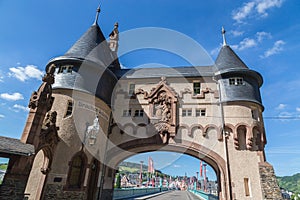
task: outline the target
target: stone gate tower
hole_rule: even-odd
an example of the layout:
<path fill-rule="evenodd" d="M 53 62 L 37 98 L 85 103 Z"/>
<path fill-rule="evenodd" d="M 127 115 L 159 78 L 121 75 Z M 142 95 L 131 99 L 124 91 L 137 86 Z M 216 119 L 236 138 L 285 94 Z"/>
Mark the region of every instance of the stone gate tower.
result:
<path fill-rule="evenodd" d="M 262 113 L 264 108 L 261 101 L 260 90 L 263 80 L 261 75 L 247 66 L 226 43 L 224 29 L 223 32 L 223 45 L 214 64 L 210 66 L 199 66 L 168 68 L 123 69 L 120 66 L 117 55 L 119 34 L 117 22 L 109 37 L 111 41 L 107 42 L 97 22 L 100 9 L 98 9 L 95 22 L 64 55 L 50 60 L 46 67 L 47 73 L 39 90 L 33 93 L 30 103 L 30 113 L 21 139 L 22 143 L 33 145 L 35 149 L 35 155 L 15 158 L 9 165 L 9 170 L 0 189 L 0 194 L 12 199 L 21 199 L 25 196 L 29 199 L 112 199 L 114 178 L 118 164 L 129 156 L 139 153 L 159 150 L 181 152 L 203 160 L 212 166 L 218 177 L 219 199 L 225 200 L 237 199 L 241 200 L 248 199 L 281 199 L 279 190 L 272 166 L 266 162 L 264 151 L 266 138 Z M 19 195 L 12 195 L 7 192 L 16 187 L 11 183 L 19 183 Z"/>

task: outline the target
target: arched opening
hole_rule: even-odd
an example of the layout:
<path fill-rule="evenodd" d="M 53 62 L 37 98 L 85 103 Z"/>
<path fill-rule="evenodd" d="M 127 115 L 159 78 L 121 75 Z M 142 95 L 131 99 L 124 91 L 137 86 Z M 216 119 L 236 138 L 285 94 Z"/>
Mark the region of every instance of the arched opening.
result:
<path fill-rule="evenodd" d="M 80 153 L 75 154 L 69 164 L 69 171 L 67 180 L 67 184 L 66 188 L 72 190 L 81 189 L 83 185 L 83 180 L 85 176 L 85 171 L 87 159 L 85 154 L 82 152 L 78 152 Z"/>
<path fill-rule="evenodd" d="M 253 133 L 255 144 L 254 143 L 255 150 L 261 150 L 263 149 L 262 134 L 258 127 L 254 127 L 252 131 Z"/>
<path fill-rule="evenodd" d="M 34 159 L 33 165 L 27 183 L 25 191 L 25 194 L 29 200 L 40 199 L 42 196 L 43 189 L 47 174 L 49 170 L 49 157 L 47 149 L 42 149 L 40 150 L 39 150 Z"/>
<path fill-rule="evenodd" d="M 0 157 L 0 185 L 2 184 L 4 177 L 8 169 L 6 168 L 8 168 L 9 158 Z"/>
<path fill-rule="evenodd" d="M 186 189 L 195 189 L 202 190 L 208 193 L 213 193 L 220 197 L 220 199 L 226 199 L 227 194 L 226 187 L 226 172 L 225 174 L 226 167 L 225 162 L 221 156 L 212 151 L 207 149 L 203 146 L 193 143 L 194 144 L 184 142 L 184 140 L 182 144 L 170 144 L 166 145 L 150 144 L 146 145 L 141 142 L 137 141 L 132 142 L 132 141 L 121 145 L 118 147 L 119 151 L 115 149 L 109 152 L 107 157 L 112 158 L 108 161 L 108 165 L 115 169 L 114 178 L 115 184 L 117 180 L 121 182 L 120 186 L 112 183 L 115 187 L 127 187 L 135 185 L 134 187 L 145 187 L 145 181 L 139 181 L 139 175 L 131 175 L 127 177 L 122 177 L 122 170 L 118 170 L 118 166 L 125 160 L 137 154 L 138 155 L 148 152 L 153 152 L 157 151 L 166 152 L 170 154 L 174 153 L 182 155 L 184 157 L 188 156 L 198 160 L 198 164 L 194 166 L 196 170 L 195 169 L 194 175 L 190 173 L 188 181 L 192 181 L 191 176 L 196 177 L 196 172 L 198 171 L 200 180 L 200 159 L 207 166 L 207 170 L 213 171 L 215 175 L 209 180 L 210 182 L 206 181 L 206 186 L 204 189 L 204 180 L 195 187 L 191 186 L 190 182 L 187 182 Z M 155 183 L 149 183 L 148 181 L 148 186 L 157 186 L 159 181 L 155 179 Z M 166 185 L 167 181 L 166 179 L 162 179 L 162 185 Z"/>
<path fill-rule="evenodd" d="M 241 150 L 246 150 L 247 148 L 247 142 L 246 144 L 247 140 L 246 142 L 247 131 L 246 127 L 242 125 L 243 126 L 239 126 L 237 129 L 238 146 L 238 149 Z"/>
<path fill-rule="evenodd" d="M 192 190 L 199 190 L 211 194 L 218 195 L 218 186 L 217 175 L 213 168 L 202 160 L 186 154 L 173 152 L 161 151 L 156 151 L 154 152 L 142 153 L 130 157 L 121 162 L 117 167 L 116 178 L 115 177 L 114 188 L 165 188 L 169 190 L 179 190 L 183 191 Z"/>

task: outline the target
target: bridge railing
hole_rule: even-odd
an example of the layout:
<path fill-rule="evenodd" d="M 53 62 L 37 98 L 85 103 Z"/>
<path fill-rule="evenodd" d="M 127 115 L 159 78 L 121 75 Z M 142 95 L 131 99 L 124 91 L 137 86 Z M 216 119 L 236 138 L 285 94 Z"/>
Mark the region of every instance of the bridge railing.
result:
<path fill-rule="evenodd" d="M 130 188 L 114 189 L 113 198 L 115 200 L 127 198 L 136 197 L 144 195 L 157 193 L 159 192 L 166 191 L 169 189 L 167 188 L 162 188 L 158 187 L 160 188 Z"/>
<path fill-rule="evenodd" d="M 211 194 L 205 193 L 204 191 L 198 190 L 188 190 L 191 192 L 205 200 L 219 200 L 219 197 Z"/>

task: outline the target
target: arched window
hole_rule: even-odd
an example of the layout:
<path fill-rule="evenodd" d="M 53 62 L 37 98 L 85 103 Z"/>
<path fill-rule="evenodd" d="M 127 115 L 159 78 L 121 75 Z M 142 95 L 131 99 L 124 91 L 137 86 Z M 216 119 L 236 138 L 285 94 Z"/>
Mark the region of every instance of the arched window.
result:
<path fill-rule="evenodd" d="M 247 131 L 245 126 L 239 126 L 237 130 L 238 138 L 239 150 L 246 150 L 247 148 L 246 141 L 246 137 Z"/>
<path fill-rule="evenodd" d="M 263 149 L 262 144 L 262 138 L 261 140 L 262 135 L 258 128 L 256 127 L 253 128 L 253 133 L 255 140 L 255 145 L 257 146 L 257 150 L 261 150 Z"/>
<path fill-rule="evenodd" d="M 71 189 L 80 189 L 83 181 L 85 169 L 85 162 L 86 160 L 84 154 L 76 154 L 72 159 L 70 163 L 69 173 L 68 178 L 68 182 L 67 187 Z"/>

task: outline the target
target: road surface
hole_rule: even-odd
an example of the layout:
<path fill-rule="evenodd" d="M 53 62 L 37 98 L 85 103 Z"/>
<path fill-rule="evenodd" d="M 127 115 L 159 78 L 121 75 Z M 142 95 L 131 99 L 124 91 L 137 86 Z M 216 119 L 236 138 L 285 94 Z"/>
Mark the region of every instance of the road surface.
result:
<path fill-rule="evenodd" d="M 148 200 L 200 200 L 200 198 L 193 194 L 187 191 L 181 191 L 176 190 L 168 192 L 158 195 L 153 195 L 153 197 L 149 196 L 134 198 L 134 200 L 143 200 L 147 199 Z"/>

